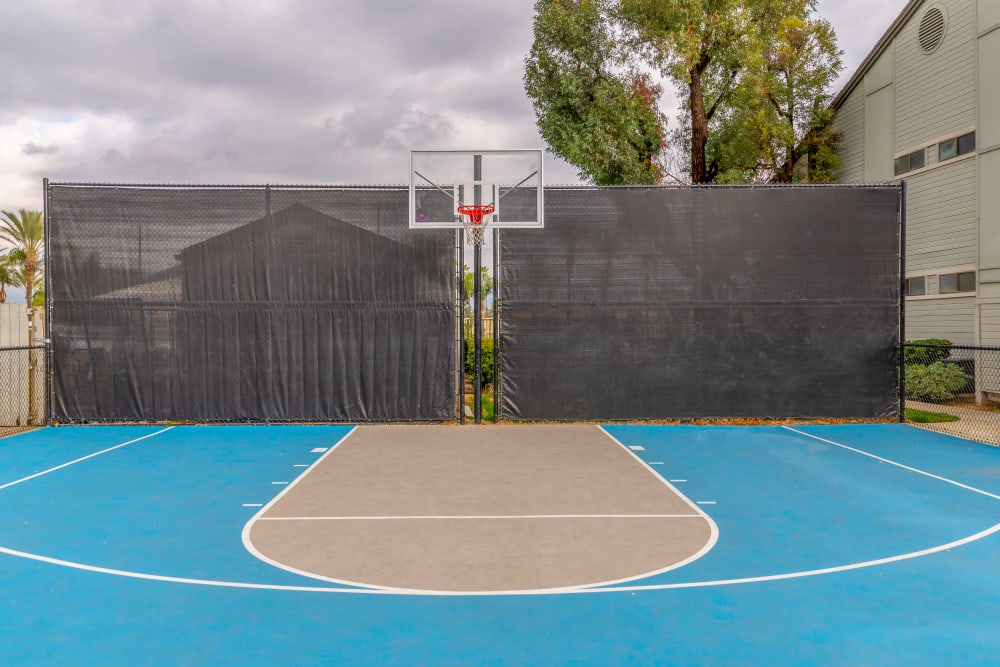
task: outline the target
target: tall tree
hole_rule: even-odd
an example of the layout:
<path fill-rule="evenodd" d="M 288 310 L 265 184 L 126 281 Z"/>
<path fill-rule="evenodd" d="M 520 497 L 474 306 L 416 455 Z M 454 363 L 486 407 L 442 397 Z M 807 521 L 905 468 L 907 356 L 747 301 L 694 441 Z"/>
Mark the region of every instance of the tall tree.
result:
<path fill-rule="evenodd" d="M 606 121 L 605 99 L 593 93 L 598 84 L 616 81 L 615 91 L 627 91 L 628 72 L 635 90 L 645 89 L 644 99 L 660 130 L 660 157 L 665 142 L 664 125 L 657 104 L 660 90 L 644 72 L 654 71 L 674 82 L 683 105 L 683 124 L 672 132 L 668 142 L 685 153 L 683 163 L 693 183 L 792 180 L 800 157 L 809 156 L 807 180 L 814 180 L 835 163 L 832 148 L 836 138 L 830 129 L 826 92 L 840 68 L 839 53 L 830 24 L 814 17 L 815 0 L 549 0 L 536 3 L 535 42 L 527 62 L 525 82 L 535 105 L 542 134 L 555 151 L 590 175 L 594 173 L 584 156 L 565 147 L 578 147 L 636 162 L 636 156 L 617 149 L 619 142 L 639 134 Z M 616 165 L 616 181 L 594 178 L 595 182 L 644 183 L 624 166 Z M 629 108 L 620 100 L 611 99 L 612 108 Z M 662 176 L 661 162 L 654 160 L 657 179 Z"/>
<path fill-rule="evenodd" d="M 742 140 L 742 146 L 730 153 L 732 160 L 726 167 L 736 173 L 727 180 L 769 180 L 775 182 L 829 182 L 837 165 L 835 150 L 838 138 L 831 126 L 833 112 L 828 103 L 827 93 L 842 66 L 834 32 L 829 22 L 813 15 L 817 0 L 779 0 L 773 4 L 763 22 L 770 28 L 761 38 L 764 46 L 760 66 L 750 70 L 737 94 L 737 107 L 743 110 L 733 124 L 733 130 Z"/>
<path fill-rule="evenodd" d="M 534 40 L 525 64 L 524 84 L 535 109 L 538 129 L 553 152 L 578 167 L 580 177 L 599 185 L 657 183 L 662 175 L 659 158 L 665 142 L 665 117 L 657 107 L 662 90 L 621 51 L 609 10 L 610 0 L 538 0 L 535 5 Z"/>
<path fill-rule="evenodd" d="M 2 252 L 0 255 L 0 304 L 4 304 L 7 298 L 6 289 L 6 285 L 15 285 L 16 277 L 13 271 L 12 265 L 15 260 L 13 252 Z"/>
<path fill-rule="evenodd" d="M 30 308 L 32 304 L 32 294 L 36 279 L 36 275 L 43 257 L 44 231 L 43 217 L 41 212 L 22 209 L 17 213 L 0 210 L 0 240 L 4 240 L 12 246 L 12 253 L 18 253 L 16 265 L 21 271 L 18 282 L 25 290 L 26 302 Z"/>

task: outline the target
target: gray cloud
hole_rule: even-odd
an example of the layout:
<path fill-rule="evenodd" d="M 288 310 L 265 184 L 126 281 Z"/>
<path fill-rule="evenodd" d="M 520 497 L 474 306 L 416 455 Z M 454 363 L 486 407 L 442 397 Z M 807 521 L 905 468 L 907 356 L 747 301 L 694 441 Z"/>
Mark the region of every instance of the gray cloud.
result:
<path fill-rule="evenodd" d="M 28 142 L 22 146 L 22 153 L 26 155 L 40 155 L 53 154 L 59 152 L 59 147 L 53 144 L 45 145 L 39 145 L 34 142 Z"/>
<path fill-rule="evenodd" d="M 135 182 L 312 182 L 397 183 L 406 180 L 406 150 L 411 147 L 522 147 L 542 146 L 522 84 L 523 60 L 532 40 L 533 0 L 427 0 L 417 3 L 383 0 L 147 0 L 37 0 L 0 3 L 0 22 L 6 29 L 0 48 L 0 71 L 4 72 L 4 104 L 0 112 L 0 128 L 22 120 L 73 129 L 55 138 L 34 132 L 16 143 L 31 160 L 19 168 L 26 182 L 40 182 L 41 178 Z M 877 9 L 869 0 L 822 0 L 819 10 L 831 19 L 854 67 L 881 34 L 871 25 L 887 26 L 907 0 L 889 0 Z M 550 182 L 574 182 L 576 169 L 552 159 L 546 166 Z M 0 184 L 0 205 L 22 204 L 3 190 Z"/>

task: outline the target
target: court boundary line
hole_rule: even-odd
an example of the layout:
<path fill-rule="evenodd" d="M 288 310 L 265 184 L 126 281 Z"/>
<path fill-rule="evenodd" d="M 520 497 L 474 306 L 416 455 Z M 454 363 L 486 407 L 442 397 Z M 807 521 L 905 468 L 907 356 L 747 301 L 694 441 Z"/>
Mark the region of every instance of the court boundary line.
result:
<path fill-rule="evenodd" d="M 939 475 L 898 462 L 831 440 L 783 425 L 780 427 L 803 436 L 807 437 L 883 462 L 906 470 L 921 475 L 956 486 L 963 489 L 995 499 L 1000 501 L 1000 495 L 994 494 Z"/>
<path fill-rule="evenodd" d="M 76 459 L 48 469 L 14 481 L 0 485 L 0 491 L 37 478 L 76 464 L 98 456 L 155 436 L 175 428 L 173 425 L 160 430 L 134 439 Z"/>

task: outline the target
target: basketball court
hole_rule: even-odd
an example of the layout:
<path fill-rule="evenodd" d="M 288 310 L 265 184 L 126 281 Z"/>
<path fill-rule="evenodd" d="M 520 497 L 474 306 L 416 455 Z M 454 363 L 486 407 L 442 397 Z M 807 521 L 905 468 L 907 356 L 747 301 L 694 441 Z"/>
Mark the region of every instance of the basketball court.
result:
<path fill-rule="evenodd" d="M 989 664 L 1000 648 L 995 622 L 1000 590 L 1000 450 L 899 424 L 725 427 L 578 424 L 479 426 L 101 426 L 48 428 L 0 440 L 0 575 L 5 659 L 11 664 L 437 664 L 927 664 Z"/>
<path fill-rule="evenodd" d="M 986 665 L 1000 653 L 1000 449 L 891 422 L 900 416 L 904 202 L 900 186 L 703 188 L 546 186 L 541 151 L 411 151 L 409 186 L 168 186 L 46 182 L 47 362 L 46 428 L 0 439 L 0 655 L 17 665 L 786 665 Z M 493 342 L 483 338 L 483 263 L 493 266 Z M 495 425 L 482 425 L 484 368 L 491 343 Z M 694 426 L 720 418 L 773 423 L 767 426 Z M 467 337 L 463 321 L 470 296 L 476 331 Z M 474 426 L 464 425 L 468 382 Z"/>

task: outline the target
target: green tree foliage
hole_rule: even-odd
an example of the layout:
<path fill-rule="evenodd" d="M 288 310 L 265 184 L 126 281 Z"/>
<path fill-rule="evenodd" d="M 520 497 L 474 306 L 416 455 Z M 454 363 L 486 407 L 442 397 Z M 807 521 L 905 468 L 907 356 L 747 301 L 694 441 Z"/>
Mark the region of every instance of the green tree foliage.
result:
<path fill-rule="evenodd" d="M 7 297 L 6 290 L 6 286 L 11 285 L 17 285 L 16 266 L 18 259 L 18 255 L 17 251 L 7 251 L 5 252 L 0 252 L 0 304 L 5 303 Z"/>
<path fill-rule="evenodd" d="M 665 118 L 657 105 L 662 90 L 648 75 L 631 66 L 619 51 L 609 8 L 610 0 L 538 0 L 535 5 L 534 41 L 525 64 L 524 82 L 528 96 L 532 99 L 540 132 L 553 152 L 578 167 L 580 177 L 599 185 L 658 183 L 662 175 L 659 159 L 665 140 Z"/>
<path fill-rule="evenodd" d="M 42 212 L 22 209 L 18 212 L 0 211 L 0 239 L 8 243 L 13 247 L 8 256 L 14 258 L 8 265 L 14 268 L 15 284 L 24 287 L 26 295 L 26 303 L 30 306 L 33 302 L 33 292 L 39 278 L 43 260 L 44 226 Z"/>
<path fill-rule="evenodd" d="M 686 126 L 673 134 L 673 140 L 687 149 L 691 180 L 695 183 L 713 182 L 724 167 L 717 146 L 709 147 L 710 136 L 719 134 L 721 121 L 731 114 L 731 101 L 753 59 L 760 53 L 760 26 L 754 20 L 765 0 L 621 0 L 617 8 L 617 14 L 633 49 L 647 57 L 651 65 L 675 82 L 685 108 Z"/>
<path fill-rule="evenodd" d="M 589 124 L 579 119 L 606 116 L 628 105 L 591 94 L 587 82 L 615 80 L 619 91 L 627 91 L 628 78 L 602 74 L 626 66 L 629 73 L 654 71 L 674 82 L 683 105 L 682 124 L 671 132 L 668 143 L 684 156 L 681 160 L 692 182 L 826 181 L 838 165 L 836 155 L 837 136 L 830 127 L 832 113 L 827 102 L 828 89 L 842 66 L 831 24 L 815 16 L 816 0 L 605 0 L 596 3 L 549 0 L 536 3 L 535 43 L 529 56 L 525 80 L 535 105 L 542 135 L 558 153 L 590 175 L 578 155 L 562 147 L 588 144 L 591 151 L 637 135 L 608 122 Z M 648 113 L 662 118 L 655 103 L 660 92 L 646 75 Z M 589 108 L 588 115 L 554 112 Z M 625 176 L 619 183 L 650 182 Z M 557 76 L 539 77 L 533 67 L 542 72 L 557 72 Z M 618 150 L 616 154 L 628 160 L 629 154 Z M 610 101 L 611 112 L 601 107 Z"/>
<path fill-rule="evenodd" d="M 840 139 L 832 128 L 833 111 L 827 103 L 827 91 L 842 67 L 834 31 L 828 21 L 814 16 L 815 0 L 772 0 L 761 23 L 769 28 L 759 36 L 761 49 L 759 61 L 755 58 L 733 97 L 733 124 L 728 130 L 728 150 L 721 161 L 722 179 L 730 181 L 831 182 L 840 164 L 835 152 Z"/>

